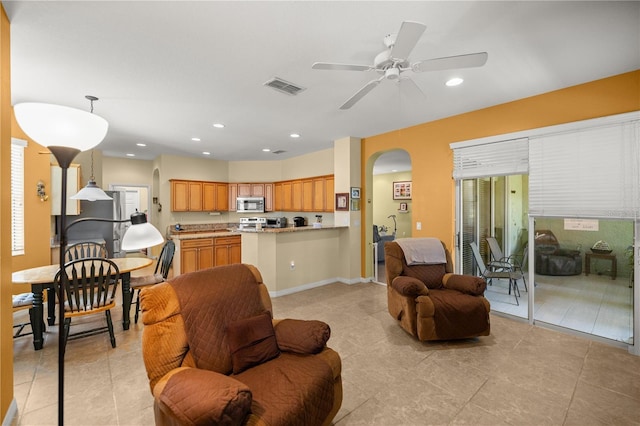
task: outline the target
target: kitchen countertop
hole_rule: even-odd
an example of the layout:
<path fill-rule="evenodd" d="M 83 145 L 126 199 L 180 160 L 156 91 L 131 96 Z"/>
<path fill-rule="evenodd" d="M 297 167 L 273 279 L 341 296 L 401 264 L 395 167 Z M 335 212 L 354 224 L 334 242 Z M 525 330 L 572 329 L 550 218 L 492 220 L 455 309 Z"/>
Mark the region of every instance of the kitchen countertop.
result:
<path fill-rule="evenodd" d="M 333 229 L 346 228 L 346 226 L 323 225 L 322 227 L 318 228 L 311 226 L 276 228 L 263 228 L 260 230 L 244 228 L 235 230 L 225 229 L 211 229 L 207 230 L 203 229 L 195 230 L 184 230 L 180 231 L 172 230 L 170 234 L 171 239 L 181 240 L 201 238 L 223 237 L 228 236 L 238 235 L 241 233 L 286 233 L 306 231 L 319 231 L 329 229 Z"/>

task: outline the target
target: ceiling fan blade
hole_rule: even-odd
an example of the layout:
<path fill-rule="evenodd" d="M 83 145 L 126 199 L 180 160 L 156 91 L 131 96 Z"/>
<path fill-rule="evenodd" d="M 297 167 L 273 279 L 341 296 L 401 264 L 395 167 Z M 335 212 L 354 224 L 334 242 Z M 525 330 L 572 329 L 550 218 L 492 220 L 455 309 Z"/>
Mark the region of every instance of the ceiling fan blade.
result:
<path fill-rule="evenodd" d="M 481 53 L 476 53 L 425 60 L 412 64 L 412 69 L 414 72 L 437 71 L 451 69 L 478 67 L 483 66 L 486 62 L 488 58 L 488 52 L 479 52 Z"/>
<path fill-rule="evenodd" d="M 426 29 L 426 27 L 423 23 L 408 21 L 404 21 L 396 37 L 395 43 L 391 49 L 390 57 L 397 59 L 406 59 L 409 55 Z"/>
<path fill-rule="evenodd" d="M 378 85 L 384 78 L 384 76 L 378 79 L 370 81 L 343 104 L 340 109 L 344 110 L 350 108 L 361 99 Z"/>
<path fill-rule="evenodd" d="M 361 71 L 368 71 L 374 68 L 368 65 L 346 64 L 334 63 L 316 62 L 312 65 L 312 69 L 323 70 L 338 70 Z"/>
<path fill-rule="evenodd" d="M 410 78 L 401 77 L 398 82 L 400 89 L 401 94 L 408 99 L 414 101 L 421 101 L 426 99 L 426 95 L 424 93 L 416 83 Z"/>

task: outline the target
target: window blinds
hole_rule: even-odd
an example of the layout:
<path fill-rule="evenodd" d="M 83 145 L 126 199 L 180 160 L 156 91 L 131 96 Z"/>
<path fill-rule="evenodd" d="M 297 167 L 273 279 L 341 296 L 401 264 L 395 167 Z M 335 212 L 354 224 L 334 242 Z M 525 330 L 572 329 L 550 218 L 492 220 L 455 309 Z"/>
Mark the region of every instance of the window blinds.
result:
<path fill-rule="evenodd" d="M 24 161 L 24 149 L 26 146 L 26 141 L 12 138 L 11 151 L 11 219 L 12 255 L 20 255 L 24 254 Z"/>
<path fill-rule="evenodd" d="M 454 179 L 467 179 L 483 177 L 528 174 L 528 138 L 516 139 L 456 148 L 453 149 L 453 156 L 454 166 L 453 175 Z"/>
<path fill-rule="evenodd" d="M 640 218 L 640 160 L 639 120 L 530 138 L 529 145 L 529 213 L 535 216 L 578 217 L 610 218 L 615 219 Z"/>

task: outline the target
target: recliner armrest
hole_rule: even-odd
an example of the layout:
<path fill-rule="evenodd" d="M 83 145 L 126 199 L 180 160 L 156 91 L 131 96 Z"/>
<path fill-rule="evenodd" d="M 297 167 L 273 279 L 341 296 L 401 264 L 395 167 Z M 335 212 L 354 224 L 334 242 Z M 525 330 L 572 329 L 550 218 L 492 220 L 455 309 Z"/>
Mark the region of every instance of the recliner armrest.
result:
<path fill-rule="evenodd" d="M 252 394 L 248 387 L 234 378 L 212 371 L 194 368 L 182 368 L 170 375 L 165 384 L 161 380 L 154 390 L 154 395 L 159 408 L 166 414 L 178 420 L 179 424 L 242 424 L 244 419 L 250 412 L 252 401 Z"/>
<path fill-rule="evenodd" d="M 466 294 L 478 296 L 483 295 L 486 288 L 486 281 L 480 277 L 468 275 L 463 275 L 450 273 L 446 273 L 442 279 L 444 287 L 450 289 L 459 291 Z"/>
<path fill-rule="evenodd" d="M 429 290 L 425 284 L 421 281 L 415 278 L 406 276 L 398 276 L 394 278 L 391 284 L 392 288 L 402 295 L 410 297 L 415 297 L 429 294 Z"/>
<path fill-rule="evenodd" d="M 276 340 L 280 350 L 285 351 L 303 354 L 315 354 L 320 352 L 326 345 L 331 333 L 329 325 L 321 321 L 312 320 L 284 319 L 274 321 L 274 327 Z"/>

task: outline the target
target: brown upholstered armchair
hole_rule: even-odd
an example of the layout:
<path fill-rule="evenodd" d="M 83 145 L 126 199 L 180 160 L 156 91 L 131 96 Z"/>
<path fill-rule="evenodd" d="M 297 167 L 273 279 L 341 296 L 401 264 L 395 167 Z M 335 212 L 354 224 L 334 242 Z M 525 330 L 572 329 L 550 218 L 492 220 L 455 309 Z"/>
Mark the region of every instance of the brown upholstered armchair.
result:
<path fill-rule="evenodd" d="M 392 317 L 399 321 L 401 327 L 410 334 L 422 341 L 457 339 L 490 335 L 490 304 L 483 296 L 486 286 L 485 280 L 479 277 L 465 275 L 453 274 L 451 255 L 444 244 L 436 238 L 405 238 L 385 243 L 385 253 L 388 301 L 388 310 Z M 431 256 L 423 256 L 426 247 Z M 408 264 L 405 254 L 409 254 L 409 261 L 416 264 Z"/>
<path fill-rule="evenodd" d="M 251 265 L 233 264 L 180 275 L 167 282 L 143 289 L 141 293 L 142 320 L 145 325 L 142 338 L 143 356 L 154 399 L 155 420 L 157 425 L 213 425 L 217 424 L 278 425 L 329 425 L 340 407 L 342 399 L 341 362 L 339 355 L 325 345 L 331 331 L 324 322 L 287 319 L 273 321 L 271 301 L 259 271 Z"/>

